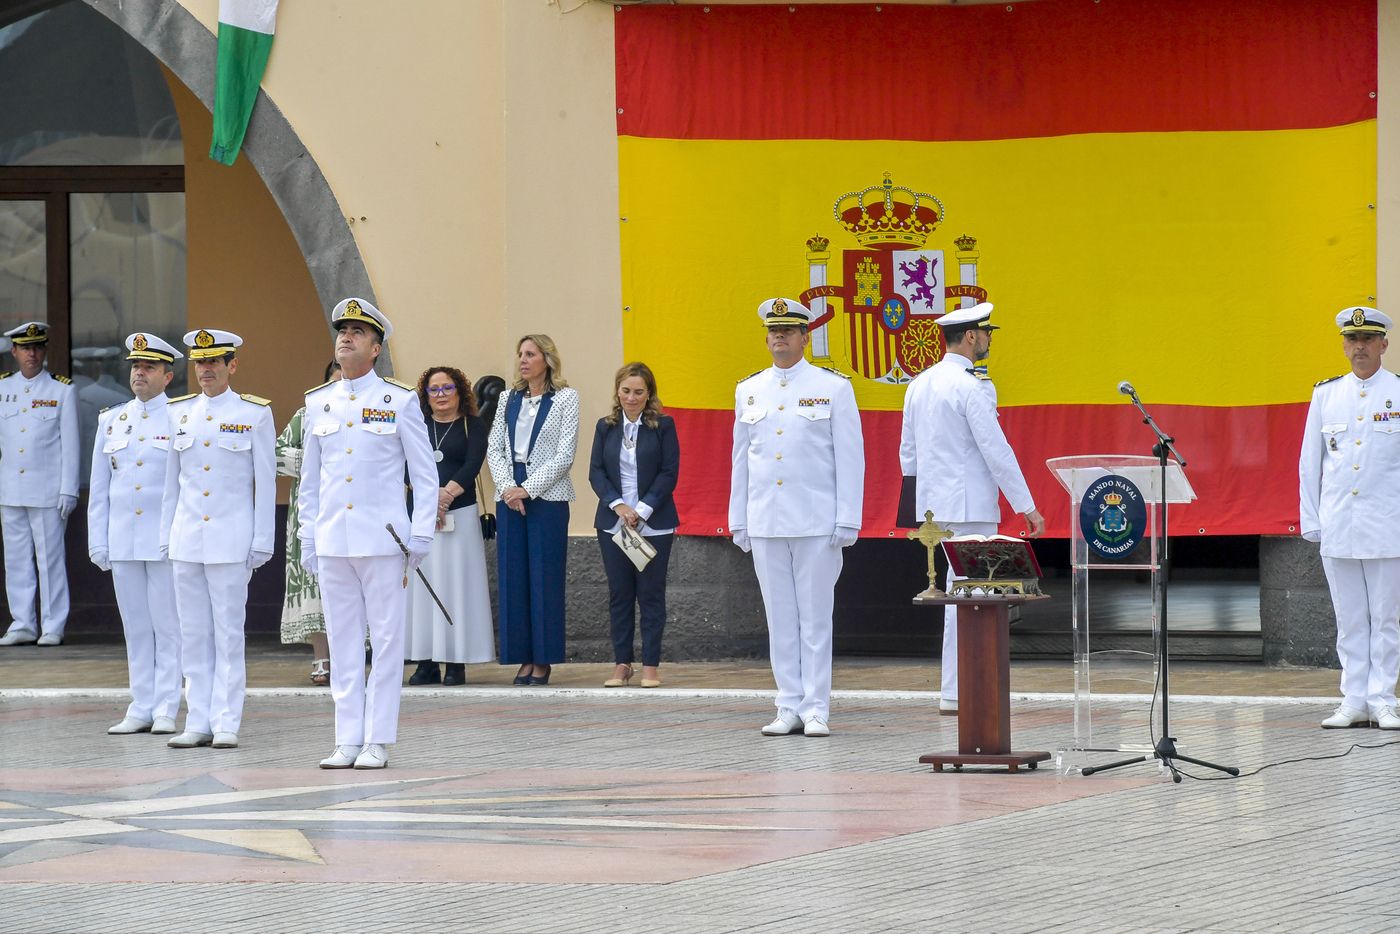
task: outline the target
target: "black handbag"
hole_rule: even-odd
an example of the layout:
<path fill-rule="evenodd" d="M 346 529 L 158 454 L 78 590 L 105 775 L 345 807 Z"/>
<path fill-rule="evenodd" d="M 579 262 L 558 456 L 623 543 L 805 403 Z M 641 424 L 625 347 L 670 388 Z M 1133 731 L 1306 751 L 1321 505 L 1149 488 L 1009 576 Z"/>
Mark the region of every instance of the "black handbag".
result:
<path fill-rule="evenodd" d="M 483 540 L 490 540 L 496 538 L 497 522 L 495 515 L 488 511 L 488 502 L 486 498 L 484 484 L 479 472 L 476 479 L 476 495 L 478 507 L 480 511 L 479 518 Z"/>

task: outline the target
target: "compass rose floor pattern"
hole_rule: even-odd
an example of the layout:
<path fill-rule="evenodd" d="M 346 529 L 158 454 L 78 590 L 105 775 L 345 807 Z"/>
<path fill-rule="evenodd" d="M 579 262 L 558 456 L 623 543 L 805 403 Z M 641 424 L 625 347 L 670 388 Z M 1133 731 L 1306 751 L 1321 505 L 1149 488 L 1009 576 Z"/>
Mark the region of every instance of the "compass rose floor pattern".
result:
<path fill-rule="evenodd" d="M 1087 778 L 1053 771 L 932 773 L 916 761 L 921 753 L 956 747 L 956 722 L 925 700 L 837 699 L 829 739 L 758 735 L 772 708 L 757 698 L 633 695 L 626 697 L 482 689 L 449 697 L 405 698 L 400 738 L 387 771 L 323 772 L 314 765 L 330 748 L 330 703 L 317 697 L 253 698 L 248 704 L 239 750 L 169 750 L 159 736 L 106 737 L 122 706 L 102 698 L 0 698 L 0 931 L 323 930 L 593 931 L 635 926 L 657 931 L 914 930 L 1042 930 L 1099 919 L 1092 927 L 1142 926 L 1144 904 L 1183 891 L 1160 930 L 1253 930 L 1270 919 L 1347 921 L 1346 930 L 1395 929 L 1400 913 L 1387 898 L 1397 870 L 1357 877 L 1357 854 L 1391 852 L 1400 821 L 1382 802 L 1375 775 L 1393 772 L 1398 749 L 1361 750 L 1343 759 L 1284 766 L 1238 781 L 1171 785 L 1150 764 Z M 1175 704 L 1173 725 L 1186 753 L 1250 768 L 1274 759 L 1341 752 L 1351 743 L 1390 740 L 1376 731 L 1318 731 L 1312 706 Z M 1070 729 L 1067 703 L 1017 703 L 1012 717 L 1018 748 L 1055 749 Z"/>

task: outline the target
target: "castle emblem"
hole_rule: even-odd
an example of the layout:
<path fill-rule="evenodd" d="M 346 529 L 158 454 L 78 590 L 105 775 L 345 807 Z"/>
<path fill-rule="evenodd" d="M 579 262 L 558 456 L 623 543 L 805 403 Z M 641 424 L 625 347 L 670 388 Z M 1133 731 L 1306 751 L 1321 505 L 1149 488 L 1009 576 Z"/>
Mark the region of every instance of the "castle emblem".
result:
<path fill-rule="evenodd" d="M 813 310 L 811 355 L 817 360 L 844 363 L 849 370 L 877 382 L 902 385 L 940 360 L 945 348 L 936 320 L 947 312 L 986 300 L 988 292 L 977 284 L 977 239 L 965 235 L 955 238 L 956 282 L 952 281 L 943 250 L 929 243 L 945 216 L 944 204 L 934 195 L 895 185 L 887 172 L 881 184 L 842 195 L 832 207 L 837 224 L 853 237 L 858 248 L 841 251 L 842 284 L 827 283 L 830 240 L 817 234 L 806 242 L 810 286 L 799 298 Z"/>

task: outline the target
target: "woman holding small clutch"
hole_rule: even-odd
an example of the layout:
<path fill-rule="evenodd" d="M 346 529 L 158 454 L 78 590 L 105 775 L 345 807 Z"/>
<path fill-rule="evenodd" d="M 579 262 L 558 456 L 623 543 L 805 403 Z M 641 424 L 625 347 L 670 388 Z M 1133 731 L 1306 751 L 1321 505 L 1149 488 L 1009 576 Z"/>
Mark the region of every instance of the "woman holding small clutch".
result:
<path fill-rule="evenodd" d="M 666 617 L 665 598 L 666 576 L 678 516 L 673 497 L 679 470 L 680 452 L 674 421 L 663 413 L 653 373 L 644 363 L 629 363 L 616 372 L 613 411 L 596 424 L 591 456 L 589 482 L 600 500 L 595 519 L 609 590 L 610 629 L 616 667 L 612 678 L 604 682 L 605 687 L 624 687 L 633 675 L 635 608 L 641 606 L 642 687 L 660 687 L 659 669 L 662 637 Z M 623 528 L 640 534 L 655 550 L 655 555 L 640 571 L 613 538 L 626 533 Z"/>

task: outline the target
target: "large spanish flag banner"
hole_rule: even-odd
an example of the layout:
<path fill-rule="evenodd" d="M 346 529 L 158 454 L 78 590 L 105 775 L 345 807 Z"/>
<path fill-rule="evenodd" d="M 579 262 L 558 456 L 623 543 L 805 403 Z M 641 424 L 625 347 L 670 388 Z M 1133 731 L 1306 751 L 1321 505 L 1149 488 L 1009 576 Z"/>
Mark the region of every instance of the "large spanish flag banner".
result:
<path fill-rule="evenodd" d="M 974 6 L 620 6 L 615 16 L 625 354 L 651 364 L 682 441 L 682 533 L 725 534 L 735 381 L 769 364 L 756 305 L 772 296 L 800 297 L 820 314 L 811 342 L 812 359 L 851 375 L 863 416 L 868 470 L 863 535 L 894 536 L 901 409 L 906 385 L 941 356 L 938 316 L 981 299 L 995 303 L 998 330 L 988 365 L 1000 398 L 1001 420 L 1053 536 L 1069 534 L 1068 500 L 1043 462 L 1067 454 L 1149 454 L 1153 439 L 1117 385 L 1129 379 L 1185 457 L 1199 500 L 1172 515 L 1177 534 L 1288 534 L 1297 524 L 1297 455 L 1311 386 L 1347 368 L 1331 317 L 1346 304 L 1372 304 L 1375 292 L 1377 0 L 1039 0 Z M 1003 503 L 1006 531 L 1022 528 Z"/>

